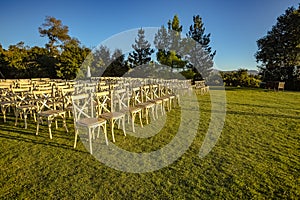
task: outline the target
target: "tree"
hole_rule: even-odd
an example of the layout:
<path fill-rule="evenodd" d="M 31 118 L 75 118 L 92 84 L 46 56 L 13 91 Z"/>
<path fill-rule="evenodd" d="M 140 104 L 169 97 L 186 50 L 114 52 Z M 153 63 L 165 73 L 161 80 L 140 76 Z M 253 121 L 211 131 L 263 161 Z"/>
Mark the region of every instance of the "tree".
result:
<path fill-rule="evenodd" d="M 91 64 L 91 73 L 95 75 L 93 76 L 103 76 L 103 74 L 106 69 L 110 64 L 112 62 L 112 58 L 110 49 L 106 46 L 102 45 L 101 46 L 94 49 L 92 54 L 93 58 L 93 62 Z"/>
<path fill-rule="evenodd" d="M 127 71 L 128 73 L 129 67 L 126 65 L 125 60 L 125 56 L 120 49 L 116 49 L 112 55 L 111 58 L 112 61 L 111 62 L 103 74 L 103 76 L 119 77 L 123 76 Z"/>
<path fill-rule="evenodd" d="M 15 45 L 10 45 L 7 51 L 2 50 L 1 56 L 0 59 L 1 70 L 5 78 L 24 78 L 24 77 L 26 73 L 26 62 L 23 62 L 26 60 L 27 56 L 27 50 L 30 48 L 27 46 L 25 46 L 25 43 L 21 41 Z"/>
<path fill-rule="evenodd" d="M 147 64 L 151 61 L 151 54 L 155 52 L 153 51 L 155 50 L 151 49 L 151 45 L 145 38 L 145 32 L 142 28 L 138 30 L 138 34 L 136 39 L 135 40 L 135 44 L 132 45 L 132 48 L 135 50 L 131 53 L 129 53 L 128 59 L 128 63 L 131 69 L 132 68 L 142 65 Z"/>
<path fill-rule="evenodd" d="M 296 66 L 300 66 L 300 4 L 299 5 L 298 9 L 291 7 L 286 10 L 284 14 L 283 14 L 277 18 L 277 23 L 273 26 L 271 30 L 266 33 L 268 34 L 257 41 L 258 50 L 255 55 L 257 62 L 262 64 L 259 67 L 261 75 L 263 76 L 264 81 L 282 81 L 291 82 L 297 77 Z"/>
<path fill-rule="evenodd" d="M 179 18 L 176 14 L 171 22 L 171 20 L 168 21 L 168 30 L 163 26 L 161 27 L 155 35 L 154 44 L 155 46 L 158 50 L 157 54 L 156 54 L 158 62 L 163 65 L 169 66 L 171 67 L 182 68 L 186 65 L 186 61 L 185 61 L 181 59 L 182 57 L 178 53 L 180 52 L 181 44 L 181 37 L 182 27 L 180 24 Z"/>
<path fill-rule="evenodd" d="M 26 70 L 27 72 L 26 77 L 29 78 L 48 77 L 51 78 L 56 78 L 56 71 L 54 67 L 57 60 L 50 56 L 49 53 L 46 48 L 43 48 L 36 46 L 33 47 L 27 50 L 27 57 L 23 60 L 26 64 Z"/>
<path fill-rule="evenodd" d="M 53 17 L 47 16 L 46 15 L 45 23 L 43 23 L 41 27 L 38 28 L 41 37 L 43 37 L 47 36 L 49 40 L 50 41 L 46 44 L 46 48 L 49 49 L 50 53 L 54 55 L 57 55 L 59 51 L 59 48 L 62 47 L 62 44 L 67 41 L 71 39 L 71 38 L 68 34 L 69 31 L 68 26 L 63 25 L 61 21 Z"/>
<path fill-rule="evenodd" d="M 80 46 L 80 43 L 75 37 L 64 44 L 62 53 L 59 57 L 59 61 L 56 65 L 58 69 L 56 69 L 58 77 L 65 79 L 72 79 L 76 78 L 77 73 L 85 59 L 88 55 L 90 53 L 90 49 L 83 47 Z"/>
<path fill-rule="evenodd" d="M 209 44 L 210 42 L 210 38 L 211 34 L 205 34 L 205 29 L 204 24 L 201 17 L 198 15 L 194 16 L 193 17 L 193 22 L 194 24 L 190 26 L 189 31 L 187 35 L 188 38 L 191 38 L 202 46 L 204 49 L 211 57 L 213 59 L 216 53 L 216 51 L 212 52 L 212 50 Z"/>
<path fill-rule="evenodd" d="M 226 72 L 220 72 L 222 78 L 226 86 L 233 86 L 238 87 L 236 86 L 243 87 L 259 87 L 261 81 L 259 77 L 260 76 L 249 74 L 247 69 L 238 69 L 238 71 Z"/>
<path fill-rule="evenodd" d="M 183 46 L 185 46 L 184 50 L 188 56 L 189 63 L 189 67 L 196 73 L 195 77 L 196 79 L 200 79 L 207 78 L 212 70 L 213 64 L 213 59 L 216 53 L 216 51 L 212 52 L 212 50 L 209 44 L 210 42 L 210 32 L 209 34 L 205 34 L 204 22 L 203 24 L 202 19 L 198 14 L 197 16 L 193 16 L 193 25 L 190 26 L 189 31 L 187 34 L 187 38 L 183 42 Z"/>
<path fill-rule="evenodd" d="M 182 30 L 182 25 L 181 27 L 178 15 L 174 15 L 172 22 L 169 19 L 168 26 L 168 30 L 171 37 L 170 36 L 171 41 L 171 45 L 170 50 L 174 50 L 175 51 L 179 49 L 180 47 L 181 34 Z"/>

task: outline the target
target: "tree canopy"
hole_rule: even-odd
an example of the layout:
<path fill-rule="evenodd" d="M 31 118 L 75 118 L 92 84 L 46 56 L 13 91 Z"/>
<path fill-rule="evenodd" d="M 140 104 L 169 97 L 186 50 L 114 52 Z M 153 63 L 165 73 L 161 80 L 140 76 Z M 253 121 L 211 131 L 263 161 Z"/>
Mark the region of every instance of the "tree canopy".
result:
<path fill-rule="evenodd" d="M 278 81 L 284 81 L 289 82 L 297 77 L 297 66 L 300 66 L 300 3 L 298 9 L 291 7 L 286 10 L 284 14 L 283 14 L 277 18 L 277 23 L 273 26 L 271 30 L 267 32 L 267 35 L 261 38 L 257 41 L 258 50 L 255 55 L 257 62 L 260 63 L 260 71 L 265 81 L 271 80 Z"/>
<path fill-rule="evenodd" d="M 58 50 L 58 47 L 61 47 L 63 43 L 71 39 L 71 38 L 68 34 L 69 31 L 68 26 L 63 25 L 61 21 L 55 18 L 50 16 L 46 16 L 45 21 L 42 25 L 42 26 L 38 28 L 41 37 L 43 37 L 47 36 L 49 40 L 50 41 L 46 44 L 46 48 L 48 48 L 51 53 L 56 54 L 57 54 Z"/>

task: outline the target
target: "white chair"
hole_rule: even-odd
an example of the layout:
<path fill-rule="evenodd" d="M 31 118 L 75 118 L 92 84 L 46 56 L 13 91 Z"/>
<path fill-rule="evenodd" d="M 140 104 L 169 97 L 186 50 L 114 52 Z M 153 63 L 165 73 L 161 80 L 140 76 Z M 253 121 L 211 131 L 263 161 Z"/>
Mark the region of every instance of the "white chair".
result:
<path fill-rule="evenodd" d="M 155 108 L 155 103 L 146 100 L 151 100 L 150 95 L 151 97 L 150 88 L 151 87 L 146 87 L 142 86 L 137 88 L 132 88 L 133 105 L 136 107 L 138 107 L 142 108 L 145 113 L 146 120 L 146 124 L 149 124 L 149 112 L 151 109 L 153 119 L 155 119 L 155 114 L 154 116 Z"/>
<path fill-rule="evenodd" d="M 57 129 L 58 128 L 57 123 L 57 119 L 58 117 L 62 118 L 63 124 L 65 128 L 66 132 L 68 132 L 67 126 L 66 123 L 66 111 L 62 110 L 56 110 L 56 104 L 55 100 L 56 100 L 53 96 L 53 91 L 52 90 L 48 90 L 44 91 L 33 91 L 33 95 L 34 95 L 37 106 L 37 124 L 36 135 L 38 135 L 40 122 L 44 121 L 42 119 L 46 117 L 49 131 L 50 139 L 52 139 L 51 125 L 53 120 L 55 119 L 55 124 Z"/>
<path fill-rule="evenodd" d="M 90 151 L 91 155 L 93 153 L 92 146 L 92 138 L 94 138 L 94 132 L 95 128 L 98 128 L 98 136 L 99 138 L 100 127 L 102 128 L 104 133 L 105 137 L 106 144 L 108 144 L 107 134 L 106 123 L 107 122 L 105 119 L 96 117 L 94 101 L 93 96 L 90 92 L 90 94 L 80 94 L 72 96 L 72 104 L 74 120 L 75 132 L 75 137 L 74 148 L 76 148 L 78 134 L 79 132 L 79 127 L 83 127 L 88 129 L 88 134 Z"/>
<path fill-rule="evenodd" d="M 121 112 L 115 112 L 114 108 L 113 99 L 113 95 L 112 91 L 105 91 L 101 92 L 96 92 L 95 94 L 95 98 L 97 103 L 96 107 L 97 109 L 97 113 L 99 118 L 103 118 L 110 122 L 110 126 L 112 135 L 113 142 L 115 142 L 114 131 L 114 124 L 118 121 L 120 125 L 121 120 L 122 122 L 122 127 L 124 135 L 126 136 L 125 123 L 125 114 Z"/>
<path fill-rule="evenodd" d="M 115 107 L 118 107 L 118 112 L 121 112 L 127 114 L 129 119 L 129 115 L 131 119 L 132 128 L 133 132 L 135 132 L 135 128 L 134 124 L 137 113 L 139 116 L 140 123 L 141 127 L 143 127 L 142 118 L 142 108 L 138 107 L 135 107 L 129 104 L 131 99 L 129 95 L 129 91 L 126 89 L 122 89 L 114 91 L 114 97 L 116 97 L 118 106 Z M 129 120 L 127 121 L 129 122 Z"/>

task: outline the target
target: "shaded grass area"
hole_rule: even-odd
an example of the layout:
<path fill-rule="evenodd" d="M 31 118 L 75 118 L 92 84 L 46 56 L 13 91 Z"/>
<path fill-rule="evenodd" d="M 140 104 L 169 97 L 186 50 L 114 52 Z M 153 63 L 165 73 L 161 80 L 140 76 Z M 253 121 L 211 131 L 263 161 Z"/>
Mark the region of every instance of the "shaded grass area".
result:
<path fill-rule="evenodd" d="M 83 144 L 79 141 L 77 148 L 73 150 L 74 138 L 74 129 L 72 119 L 68 119 L 69 133 L 66 133 L 60 122 L 57 131 L 53 126 L 53 139 L 50 140 L 46 125 L 42 125 L 39 136 L 35 135 L 36 124 L 29 118 L 28 129 L 24 129 L 21 119 L 18 126 L 14 127 L 14 116 L 9 115 L 7 123 L 3 123 L 2 116 L 0 124 L 1 157 L 0 164 L 0 198 L 5 199 L 105 199 L 134 199 L 138 198 L 149 199 L 179 199 L 188 198 L 213 199 L 228 198 L 232 199 L 259 198 L 295 199 L 300 196 L 300 145 L 300 92 L 276 92 L 258 89 L 229 88 L 226 92 L 227 100 L 227 113 L 224 127 L 221 135 L 216 145 L 205 158 L 199 159 L 199 151 L 210 123 L 211 103 L 209 95 L 198 96 L 200 111 L 200 120 L 197 134 L 190 148 L 174 163 L 157 171 L 145 173 L 128 173 L 115 170 L 101 163 L 88 153 Z M 180 121 L 180 108 L 169 111 L 164 127 L 160 132 L 151 138 L 137 138 L 129 134 L 125 137 L 119 129 L 115 131 L 116 145 L 129 151 L 136 152 L 148 152 L 159 149 L 170 142 L 175 135 Z M 99 138 L 100 142 L 104 142 L 103 136 Z"/>

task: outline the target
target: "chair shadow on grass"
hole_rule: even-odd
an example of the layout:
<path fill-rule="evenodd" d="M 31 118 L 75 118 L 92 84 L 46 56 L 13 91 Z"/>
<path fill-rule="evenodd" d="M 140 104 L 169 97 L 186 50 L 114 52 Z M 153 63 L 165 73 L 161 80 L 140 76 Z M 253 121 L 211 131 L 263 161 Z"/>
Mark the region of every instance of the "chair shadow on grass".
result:
<path fill-rule="evenodd" d="M 232 104 L 236 105 L 245 106 L 253 107 L 251 106 L 255 107 L 264 108 L 279 109 L 294 110 L 293 108 L 289 107 L 283 107 L 283 105 L 282 104 L 278 104 L 278 107 L 274 106 L 262 105 L 256 104 L 240 103 L 234 102 L 230 102 L 229 106 L 230 105 Z"/>
<path fill-rule="evenodd" d="M 0 124 L 0 138 L 2 138 L 24 142 L 43 145 L 50 146 L 57 148 L 61 148 L 73 151 L 85 153 L 89 152 L 78 149 L 74 149 L 72 145 L 68 145 L 63 143 L 55 142 L 56 141 L 50 139 L 49 136 L 48 132 L 42 133 L 36 136 L 34 131 L 37 129 L 31 129 L 33 128 L 29 127 L 26 129 L 18 127 L 13 126 L 8 124 Z M 63 131 L 59 131 L 57 128 L 57 134 L 55 134 L 55 137 L 59 139 L 69 140 L 70 142 L 70 137 L 71 135 Z M 13 131 L 14 135 L 8 133 Z M 2 132 L 3 131 L 7 132 L 7 134 Z M 65 134 L 64 136 L 62 135 Z M 33 137 L 31 138 L 28 137 Z"/>
<path fill-rule="evenodd" d="M 226 115 L 230 114 L 235 115 L 244 115 L 253 116 L 258 117 L 256 116 L 271 117 L 277 118 L 294 119 L 300 119 L 300 116 L 281 115 L 279 114 L 270 114 L 262 113 L 252 112 L 236 111 L 228 111 L 227 109 L 226 114 Z M 211 110 L 203 109 L 202 112 L 204 111 L 206 112 L 223 113 L 222 111 L 216 110 Z"/>

